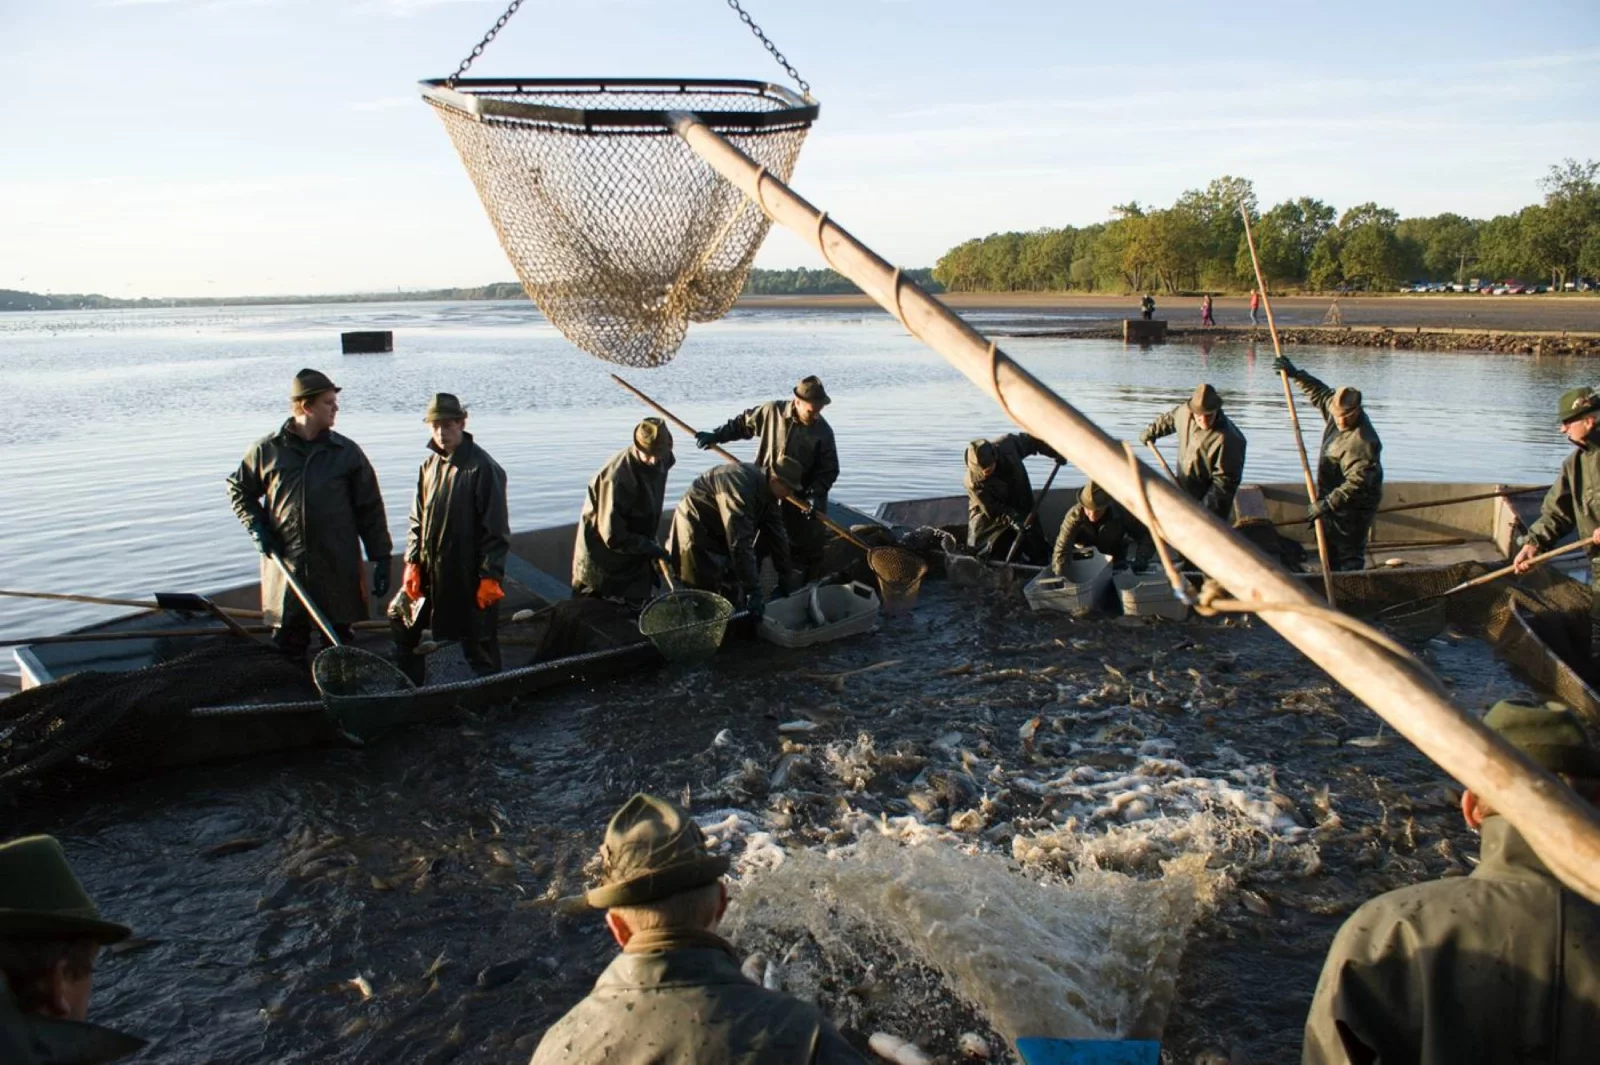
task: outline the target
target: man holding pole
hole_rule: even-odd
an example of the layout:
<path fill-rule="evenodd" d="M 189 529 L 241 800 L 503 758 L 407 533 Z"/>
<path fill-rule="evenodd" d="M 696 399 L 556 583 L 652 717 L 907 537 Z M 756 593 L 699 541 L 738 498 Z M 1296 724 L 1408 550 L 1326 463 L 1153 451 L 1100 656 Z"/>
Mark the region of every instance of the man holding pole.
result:
<path fill-rule="evenodd" d="M 828 494 L 841 472 L 833 431 L 821 412 L 831 401 L 819 377 L 809 376 L 798 382 L 791 399 L 768 402 L 742 412 L 717 429 L 695 433 L 697 447 L 703 450 L 734 441 L 759 438 L 755 464 L 771 473 L 781 458 L 795 458 L 803 472 L 795 495 L 807 506 L 826 513 Z M 787 533 L 793 562 L 801 571 L 803 581 L 815 580 L 820 575 L 825 544 L 822 528 L 809 512 L 797 507 L 785 506 L 782 520 Z M 759 546 L 762 556 L 770 553 L 766 542 Z"/>
<path fill-rule="evenodd" d="M 1011 433 L 988 440 L 973 440 L 967 447 L 965 484 L 969 505 L 968 546 L 987 556 L 1005 558 L 1019 535 L 1022 541 L 1015 558 L 1025 564 L 1042 565 L 1049 561 L 1047 542 L 1036 522 L 1028 523 L 1034 511 L 1035 498 L 1024 460 L 1034 455 L 1044 455 L 1058 462 L 1062 461 L 1058 453 L 1045 442 L 1027 433 Z"/>
<path fill-rule="evenodd" d="M 1296 381 L 1326 420 L 1317 470 L 1317 497 L 1308 507 L 1308 521 L 1324 520 L 1330 565 L 1334 570 L 1358 570 L 1366 567 L 1366 544 L 1382 494 L 1381 442 L 1363 409 L 1362 392 L 1347 385 L 1334 390 L 1281 355 L 1275 358 L 1272 368 Z"/>
<path fill-rule="evenodd" d="M 1526 571 L 1533 556 L 1547 550 L 1575 528 L 1579 540 L 1593 541 L 1589 551 L 1591 579 L 1591 660 L 1600 650 L 1600 596 L 1594 593 L 1600 586 L 1600 441 L 1595 430 L 1600 424 L 1600 396 L 1586 386 L 1565 391 L 1558 403 L 1559 428 L 1576 449 L 1566 460 L 1541 505 L 1540 517 L 1531 525 L 1513 562 L 1518 573 Z"/>
<path fill-rule="evenodd" d="M 674 463 L 672 434 L 662 418 L 646 417 L 634 428 L 631 445 L 616 454 L 591 478 L 574 545 L 571 580 L 574 594 L 633 602 L 643 601 L 652 594 L 657 563 L 671 557 L 657 539 L 668 473 Z"/>
<path fill-rule="evenodd" d="M 766 542 L 779 577 L 779 595 L 792 592 L 787 534 L 782 516 L 783 500 L 800 491 L 804 473 L 798 460 L 788 456 L 779 458 L 770 472 L 753 463 L 724 463 L 711 468 L 696 478 L 675 509 L 668 544 L 674 570 L 684 585 L 721 594 L 746 609 L 758 612 L 763 604 L 755 542 L 759 534 Z"/>
<path fill-rule="evenodd" d="M 1233 501 L 1241 481 L 1246 452 L 1246 438 L 1222 410 L 1222 399 L 1211 384 L 1201 384 L 1196 387 L 1190 399 L 1154 420 L 1139 437 L 1142 444 L 1151 445 L 1161 438 L 1175 434 L 1178 439 L 1178 457 L 1175 478 L 1177 484 L 1184 492 L 1226 523 L 1230 523 Z"/>
<path fill-rule="evenodd" d="M 1075 548 L 1091 548 L 1110 558 L 1114 569 L 1126 568 L 1131 563 L 1135 570 L 1141 572 L 1147 568 L 1155 552 L 1154 543 L 1147 529 L 1101 487 L 1089 481 L 1080 491 L 1078 501 L 1068 512 L 1058 532 L 1051 558 L 1051 571 L 1058 576 L 1064 575 Z"/>

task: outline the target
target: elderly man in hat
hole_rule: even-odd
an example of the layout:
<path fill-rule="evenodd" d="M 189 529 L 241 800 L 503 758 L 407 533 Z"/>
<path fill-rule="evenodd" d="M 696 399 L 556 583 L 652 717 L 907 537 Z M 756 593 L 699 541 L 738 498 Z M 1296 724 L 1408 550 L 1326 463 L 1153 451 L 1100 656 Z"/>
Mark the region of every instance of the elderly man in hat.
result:
<path fill-rule="evenodd" d="M 430 629 L 436 640 L 457 640 L 470 667 L 480 676 L 500 671 L 497 604 L 505 595 L 502 585 L 510 539 L 505 472 L 465 429 L 468 413 L 456 396 L 438 392 L 429 403 L 423 418 L 430 428 L 429 455 L 423 460 L 410 512 L 403 573 L 403 597 L 390 612 L 398 666 L 416 683 L 424 683 L 425 660 L 415 653 L 424 628 Z"/>
<path fill-rule="evenodd" d="M 337 386 L 323 373 L 305 368 L 293 378 L 289 418 L 277 432 L 254 442 L 227 484 L 232 507 L 262 555 L 261 572 L 262 605 L 280 649 L 303 656 L 311 640 L 311 618 L 277 567 L 278 561 L 291 572 L 344 639 L 351 637 L 350 624 L 369 615 L 362 549 L 373 564 L 371 591 L 380 598 L 389 592 L 392 543 L 375 471 L 360 447 L 333 429 L 339 409 Z"/>
<path fill-rule="evenodd" d="M 1021 536 L 1022 542 L 1016 557 L 1024 563 L 1042 565 L 1048 560 L 1048 546 L 1036 522 L 1028 522 L 1035 505 L 1035 497 L 1024 459 L 1043 454 L 1058 463 L 1065 461 L 1049 444 L 1027 433 L 1011 433 L 992 439 L 971 441 L 965 455 L 965 486 L 968 498 L 968 545 L 985 556 L 1006 556 L 1016 537 Z"/>
<path fill-rule="evenodd" d="M 1130 514 L 1101 487 L 1089 481 L 1080 492 L 1077 503 L 1068 511 L 1058 532 L 1051 560 L 1052 573 L 1063 576 L 1075 548 L 1091 548 L 1110 558 L 1114 568 L 1125 568 L 1131 562 L 1134 569 L 1144 571 L 1154 554 L 1154 543 L 1144 525 Z"/>
<path fill-rule="evenodd" d="M 1139 442 L 1149 444 L 1175 433 L 1179 439 L 1175 478 L 1178 486 L 1188 495 L 1225 522 L 1231 522 L 1232 504 L 1242 478 L 1246 452 L 1246 438 L 1224 412 L 1221 397 L 1211 384 L 1198 385 L 1189 400 L 1155 419 L 1142 433 Z"/>
<path fill-rule="evenodd" d="M 672 565 L 682 583 L 690 587 L 717 592 L 753 611 L 761 610 L 762 600 L 756 542 L 758 535 L 766 540 L 779 578 L 779 594 L 792 591 L 787 534 L 781 513 L 782 501 L 800 491 L 804 473 L 798 460 L 783 455 L 769 471 L 753 463 L 725 463 L 709 469 L 696 478 L 675 509 L 668 544 Z"/>
<path fill-rule="evenodd" d="M 0 1060 L 9 1065 L 85 1065 L 115 1060 L 143 1048 L 145 1041 L 87 1022 L 95 961 L 102 947 L 128 937 L 128 927 L 105 921 L 73 873 L 57 840 L 48 836 L 30 836 L 0 844 Z"/>
<path fill-rule="evenodd" d="M 743 975 L 733 947 L 715 932 L 728 902 L 724 878 L 730 859 L 710 852 L 702 832 L 683 810 L 668 800 L 638 793 L 619 809 L 609 823 L 600 852 L 600 885 L 585 894 L 589 906 L 605 912 L 605 923 L 622 951 L 599 977 L 591 993 L 546 1032 L 532 1058 L 532 1065 L 606 1062 L 615 1065 L 725 1065 L 760 1062 L 764 1065 L 854 1065 L 863 1061 L 815 1006 L 756 984 Z"/>
<path fill-rule="evenodd" d="M 1600 657 L 1600 432 L 1600 395 L 1586 386 L 1565 391 L 1558 403 L 1559 428 L 1576 450 L 1566 458 L 1558 475 L 1541 504 L 1540 515 L 1528 531 L 1514 560 L 1518 573 L 1525 572 L 1535 555 L 1550 549 L 1569 533 L 1575 531 L 1578 539 L 1592 542 L 1588 550 L 1591 578 L 1591 661 Z"/>
<path fill-rule="evenodd" d="M 809 376 L 797 383 L 791 399 L 767 402 L 743 412 L 715 430 L 696 433 L 696 444 L 701 450 L 734 441 L 760 437 L 755 464 L 771 472 L 780 458 L 789 457 L 798 461 L 802 475 L 795 496 L 804 507 L 785 506 L 782 511 L 793 563 L 801 572 L 803 582 L 817 579 L 821 572 L 825 544 L 822 525 L 811 516 L 816 509 L 826 514 L 828 494 L 841 473 L 834 433 L 821 412 L 831 401 L 819 377 Z M 769 554 L 767 543 L 759 545 L 763 555 Z"/>
<path fill-rule="evenodd" d="M 1317 469 L 1317 498 L 1307 508 L 1308 521 L 1323 520 L 1332 568 L 1342 570 L 1358 570 L 1366 567 L 1366 544 L 1382 495 L 1383 473 L 1381 459 L 1382 444 L 1364 410 L 1362 392 L 1350 386 L 1331 388 L 1281 355 L 1274 360 L 1273 369 L 1295 380 L 1326 420 Z"/>
<path fill-rule="evenodd" d="M 1332 943 L 1306 1023 L 1303 1065 L 1404 1062 L 1416 1065 L 1500 1065 L 1507 1062 L 1594 1062 L 1600 1030 L 1600 907 L 1569 891 L 1553 876 L 1514 827 L 1470 789 L 1460 799 L 1464 820 L 1482 836 L 1479 862 L 1470 875 L 1409 886 L 1369 900 L 1348 919 Z M 1483 723 L 1593 804 L 1600 800 L 1600 758 L 1572 713 L 1561 704 L 1529 705 L 1510 701 L 1495 704 Z"/>
<path fill-rule="evenodd" d="M 574 544 L 571 580 L 574 594 L 636 602 L 651 596 L 658 564 L 671 557 L 657 539 L 663 509 L 667 476 L 675 461 L 672 434 L 663 420 L 648 416 L 634 428 L 631 445 L 612 456 L 590 481 Z"/>

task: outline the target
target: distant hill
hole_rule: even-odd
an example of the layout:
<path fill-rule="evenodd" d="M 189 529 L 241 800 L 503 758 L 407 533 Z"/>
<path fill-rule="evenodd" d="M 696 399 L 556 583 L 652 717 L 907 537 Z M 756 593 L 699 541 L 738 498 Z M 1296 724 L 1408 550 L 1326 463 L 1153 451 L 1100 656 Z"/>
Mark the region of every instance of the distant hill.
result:
<path fill-rule="evenodd" d="M 146 308 L 166 306 L 187 307 L 429 301 L 518 300 L 526 298 L 519 282 L 501 282 L 483 286 L 412 291 L 354 293 L 318 295 L 153 298 L 119 299 L 97 294 L 41 294 L 0 288 L 0 311 L 26 311 Z M 822 295 L 858 293 L 858 288 L 833 270 L 800 268 L 789 270 L 752 269 L 743 293 L 753 295 Z M 929 268 L 904 271 L 904 275 L 932 291 L 941 291 Z"/>

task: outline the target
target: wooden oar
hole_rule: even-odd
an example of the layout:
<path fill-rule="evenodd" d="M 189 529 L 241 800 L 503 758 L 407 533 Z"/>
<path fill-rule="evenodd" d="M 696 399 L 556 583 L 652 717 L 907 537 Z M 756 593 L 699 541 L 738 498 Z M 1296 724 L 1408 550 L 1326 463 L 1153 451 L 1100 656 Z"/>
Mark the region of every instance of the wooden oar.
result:
<path fill-rule="evenodd" d="M 38 592 L 14 590 L 0 590 L 0 596 L 46 600 L 77 602 L 96 605 L 122 606 L 154 610 L 162 608 L 158 602 L 153 601 L 93 596 L 74 594 Z M 243 608 L 220 608 L 230 615 L 236 617 L 259 619 L 264 616 L 262 611 Z"/>
<path fill-rule="evenodd" d="M 1474 578 L 1470 579 L 1443 591 L 1389 606 L 1378 611 L 1374 617 L 1382 617 L 1419 604 L 1450 596 L 1463 591 L 1490 583 L 1515 572 L 1517 567 L 1514 563 Z M 1586 538 L 1564 546 L 1539 554 L 1528 560 L 1528 568 L 1540 565 L 1554 558 L 1592 546 L 1592 541 Z"/>
<path fill-rule="evenodd" d="M 1317 498 L 1315 485 L 1302 435 L 1291 385 L 1286 371 L 1280 371 L 1280 377 L 1305 482 L 1308 500 L 1314 503 Z M 1248 209 L 1241 203 L 1240 210 L 1254 271 L 1266 314 L 1275 355 L 1282 359 L 1281 343 L 1253 239 Z M 1319 517 L 1314 524 L 1318 549 L 1324 580 L 1326 602 L 1330 607 L 1336 605 L 1329 551 L 1327 546 L 1326 515 Z"/>
<path fill-rule="evenodd" d="M 1496 491 L 1430 501 L 1421 501 L 1380 508 L 1374 513 L 1380 515 L 1436 507 L 1441 507 L 1496 498 L 1507 498 L 1522 495 L 1547 492 L 1549 485 Z M 1310 519 L 1302 517 L 1274 522 L 1274 527 L 1278 527 L 1310 523 Z"/>
<path fill-rule="evenodd" d="M 1064 460 L 1057 460 L 1032 508 L 1026 518 L 1021 528 L 1017 532 L 1004 560 L 1004 564 L 1009 567 L 1013 561 L 1020 547 L 1024 533 L 1035 523 L 1039 511 L 1057 475 L 1064 464 Z"/>

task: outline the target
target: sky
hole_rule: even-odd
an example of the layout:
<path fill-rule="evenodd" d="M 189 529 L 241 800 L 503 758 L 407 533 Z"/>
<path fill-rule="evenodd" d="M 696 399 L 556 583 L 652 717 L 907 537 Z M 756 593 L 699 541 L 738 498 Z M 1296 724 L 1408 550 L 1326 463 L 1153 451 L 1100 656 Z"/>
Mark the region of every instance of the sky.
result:
<path fill-rule="evenodd" d="M 746 0 L 747 9 L 810 82 L 822 114 L 801 155 L 792 185 L 894 263 L 927 267 L 956 242 L 994 232 L 1105 221 L 1113 205 L 1132 200 L 1162 205 L 1224 173 L 1251 178 L 1263 205 L 1307 194 L 1342 208 L 1371 199 L 1409 215 L 1455 212 L 1485 218 L 1539 199 L 1538 179 L 1561 158 L 1600 158 L 1600 23 L 1592 0 L 1445 3 L 1095 4 L 1073 0 Z M 461 165 L 415 82 L 449 74 L 502 10 L 504 0 L 0 0 L 0 60 L 8 97 L 0 113 L 0 288 L 131 297 L 325 293 L 477 285 L 514 277 Z M 528 0 L 472 70 L 482 75 L 785 77 L 722 0 Z M 757 263 L 772 268 L 823 265 L 799 239 L 775 230 Z"/>

